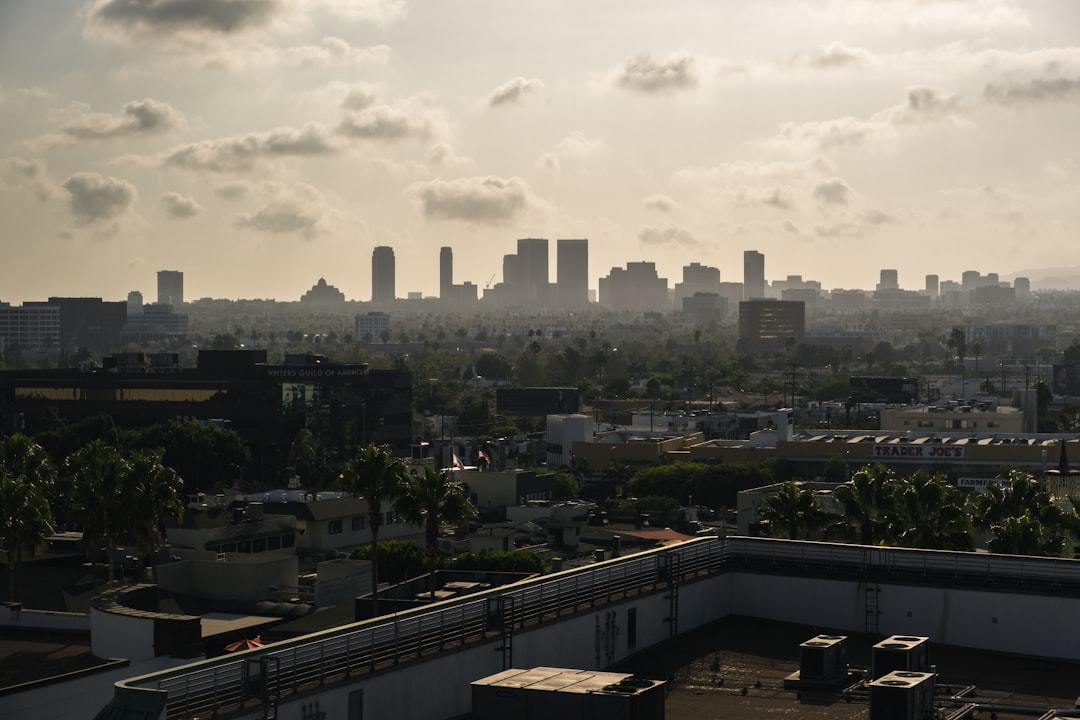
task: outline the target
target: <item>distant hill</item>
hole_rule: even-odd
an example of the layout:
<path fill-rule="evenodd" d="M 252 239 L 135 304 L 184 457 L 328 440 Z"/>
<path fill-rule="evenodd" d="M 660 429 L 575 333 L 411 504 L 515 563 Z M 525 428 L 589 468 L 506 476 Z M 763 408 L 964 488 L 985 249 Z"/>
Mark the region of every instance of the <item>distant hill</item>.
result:
<path fill-rule="evenodd" d="M 1080 266 L 1073 266 L 1069 267 L 1061 267 L 1030 269 L 1017 272 L 1003 278 L 1011 282 L 1017 277 L 1027 277 L 1031 281 L 1031 290 L 1080 290 Z"/>

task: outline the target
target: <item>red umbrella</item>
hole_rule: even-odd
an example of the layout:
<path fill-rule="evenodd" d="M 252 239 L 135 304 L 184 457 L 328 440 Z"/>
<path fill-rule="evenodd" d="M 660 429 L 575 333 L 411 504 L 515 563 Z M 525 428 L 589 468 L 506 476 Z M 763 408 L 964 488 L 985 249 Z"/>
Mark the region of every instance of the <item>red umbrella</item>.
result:
<path fill-rule="evenodd" d="M 261 639 L 261 634 L 251 639 L 243 639 L 225 646 L 225 651 L 230 652 L 249 650 L 255 648 L 263 647 L 264 643 Z"/>

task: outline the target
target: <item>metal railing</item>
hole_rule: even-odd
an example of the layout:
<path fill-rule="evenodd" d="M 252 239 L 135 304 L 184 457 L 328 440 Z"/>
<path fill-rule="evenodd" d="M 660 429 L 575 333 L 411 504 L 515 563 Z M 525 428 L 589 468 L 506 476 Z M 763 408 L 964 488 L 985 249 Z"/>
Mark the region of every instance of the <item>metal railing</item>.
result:
<path fill-rule="evenodd" d="M 1032 584 L 1080 590 L 1080 561 L 1058 559 L 875 547 L 743 537 L 705 538 L 493 589 L 389 617 L 382 617 L 231 656 L 130 680 L 124 685 L 167 692 L 166 720 L 183 720 L 271 706 L 284 697 L 352 676 L 386 668 L 453 648 L 512 635 L 517 631 L 629 597 L 675 588 L 680 584 L 726 571 L 868 577 L 892 576 L 899 582 L 920 581 L 996 584 Z"/>

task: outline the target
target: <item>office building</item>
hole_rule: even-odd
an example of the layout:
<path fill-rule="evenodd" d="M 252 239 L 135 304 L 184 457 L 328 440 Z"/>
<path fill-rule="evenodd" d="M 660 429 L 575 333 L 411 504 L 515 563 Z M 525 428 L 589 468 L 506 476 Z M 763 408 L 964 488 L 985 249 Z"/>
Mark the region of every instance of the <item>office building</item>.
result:
<path fill-rule="evenodd" d="M 580 310 L 588 307 L 588 239 L 558 239 L 557 244 L 557 270 L 556 291 L 558 307 L 565 310 Z"/>
<path fill-rule="evenodd" d="M 127 323 L 127 301 L 106 302 L 99 298 L 72 298 L 50 297 L 47 302 L 25 302 L 23 308 L 37 308 L 51 306 L 59 308 L 60 326 L 60 352 L 71 357 L 79 351 L 98 356 L 120 350 L 122 345 L 122 333 Z"/>
<path fill-rule="evenodd" d="M 164 270 L 157 272 L 157 304 L 170 305 L 178 309 L 184 302 L 183 279 L 183 273 L 179 271 Z"/>
<path fill-rule="evenodd" d="M 330 305 L 343 304 L 345 301 L 344 293 L 334 286 L 327 283 L 324 278 L 320 278 L 316 284 L 301 296 L 300 302 L 306 305 Z"/>
<path fill-rule="evenodd" d="M 7 353 L 14 349 L 34 351 L 56 351 L 60 345 L 61 326 L 60 311 L 58 307 L 45 305 L 14 307 L 6 303 L 0 303 L 0 351 Z"/>
<path fill-rule="evenodd" d="M 665 310 L 669 307 L 667 279 L 658 276 L 654 262 L 630 262 L 623 268 L 612 268 L 608 276 L 599 279 L 599 304 L 617 310 Z"/>
<path fill-rule="evenodd" d="M 89 372 L 77 370 L 0 370 L 0 433 L 18 428 L 34 435 L 56 414 L 72 422 L 99 415 L 109 415 L 118 427 L 139 427 L 182 416 L 225 424 L 238 433 L 251 449 L 253 480 L 267 483 L 286 463 L 290 446 L 301 428 L 310 428 L 316 435 L 329 463 L 348 459 L 357 447 L 368 442 L 389 443 L 398 454 L 406 454 L 412 439 L 412 375 L 408 371 L 370 370 L 366 364 L 338 364 L 313 354 L 287 355 L 283 364 L 269 364 L 266 349 L 212 350 L 200 349 L 196 368 L 181 367 L 176 354 L 125 353 L 104 358 L 102 369 Z"/>
<path fill-rule="evenodd" d="M 939 296 L 939 276 L 935 274 L 928 274 L 925 278 L 925 294 L 934 297 Z"/>
<path fill-rule="evenodd" d="M 372 303 L 392 303 L 396 297 L 395 257 L 393 248 L 388 246 L 379 246 L 374 248 L 372 259 Z"/>
<path fill-rule="evenodd" d="M 526 238 L 517 240 L 517 269 L 520 276 L 519 285 L 520 297 L 531 305 L 536 306 L 546 306 L 549 298 L 549 256 L 547 239 L 539 238 Z"/>
<path fill-rule="evenodd" d="M 445 303 L 451 299 L 453 284 L 453 253 L 451 247 L 441 247 L 439 257 L 440 299 Z"/>
<path fill-rule="evenodd" d="M 712 294 L 718 294 L 720 285 L 720 272 L 718 268 L 705 266 L 693 261 L 690 265 L 683 267 L 683 273 L 682 282 L 674 284 L 674 299 L 676 308 L 682 307 L 685 299 L 690 298 L 699 293 Z"/>
<path fill-rule="evenodd" d="M 358 341 L 365 343 L 380 343 L 385 344 L 389 339 L 389 325 L 390 317 L 388 313 L 379 311 L 374 311 L 356 315 L 354 322 L 355 336 Z"/>
<path fill-rule="evenodd" d="M 743 282 L 744 300 L 762 299 L 766 297 L 765 288 L 765 259 L 762 253 L 748 249 L 744 254 L 744 278 Z"/>
<path fill-rule="evenodd" d="M 880 272 L 879 282 L 876 289 L 879 291 L 886 290 L 899 290 L 898 277 L 898 272 L 894 269 L 882 269 Z"/>
<path fill-rule="evenodd" d="M 805 306 L 804 302 L 763 299 L 746 301 L 739 304 L 739 339 L 738 344 L 740 352 L 752 352 L 763 354 L 784 351 L 792 340 L 797 344 L 803 342 L 805 335 Z"/>
<path fill-rule="evenodd" d="M 127 311 L 129 316 L 143 313 L 144 299 L 142 293 L 138 291 L 131 291 L 128 293 L 127 304 Z"/>

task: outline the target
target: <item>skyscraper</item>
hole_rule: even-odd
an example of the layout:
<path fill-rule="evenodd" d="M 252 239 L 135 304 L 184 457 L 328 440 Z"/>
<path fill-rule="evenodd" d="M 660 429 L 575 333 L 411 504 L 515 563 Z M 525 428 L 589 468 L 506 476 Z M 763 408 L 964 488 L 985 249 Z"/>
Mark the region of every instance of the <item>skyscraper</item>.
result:
<path fill-rule="evenodd" d="M 763 254 L 753 250 L 746 250 L 744 254 L 744 300 L 761 299 L 765 297 L 765 281 L 764 266 L 765 260 Z"/>
<path fill-rule="evenodd" d="M 157 304 L 170 305 L 178 309 L 184 303 L 183 282 L 183 273 L 179 271 L 163 270 L 157 272 Z"/>
<path fill-rule="evenodd" d="M 556 301 L 559 308 L 571 310 L 585 309 L 588 305 L 588 239 L 557 239 L 557 262 Z"/>
<path fill-rule="evenodd" d="M 517 240 L 517 259 L 519 276 L 521 285 L 519 289 L 519 297 L 524 301 L 541 306 L 547 305 L 549 293 L 549 274 L 548 241 L 542 238 L 525 238 Z"/>
<path fill-rule="evenodd" d="M 372 302 L 379 303 L 390 303 L 396 298 L 395 273 L 395 260 L 393 248 L 388 246 L 379 246 L 374 248 L 372 259 Z"/>
<path fill-rule="evenodd" d="M 450 302 L 453 291 L 453 256 L 451 247 L 442 247 L 440 250 L 439 262 L 440 272 L 440 300 L 444 303 Z"/>

